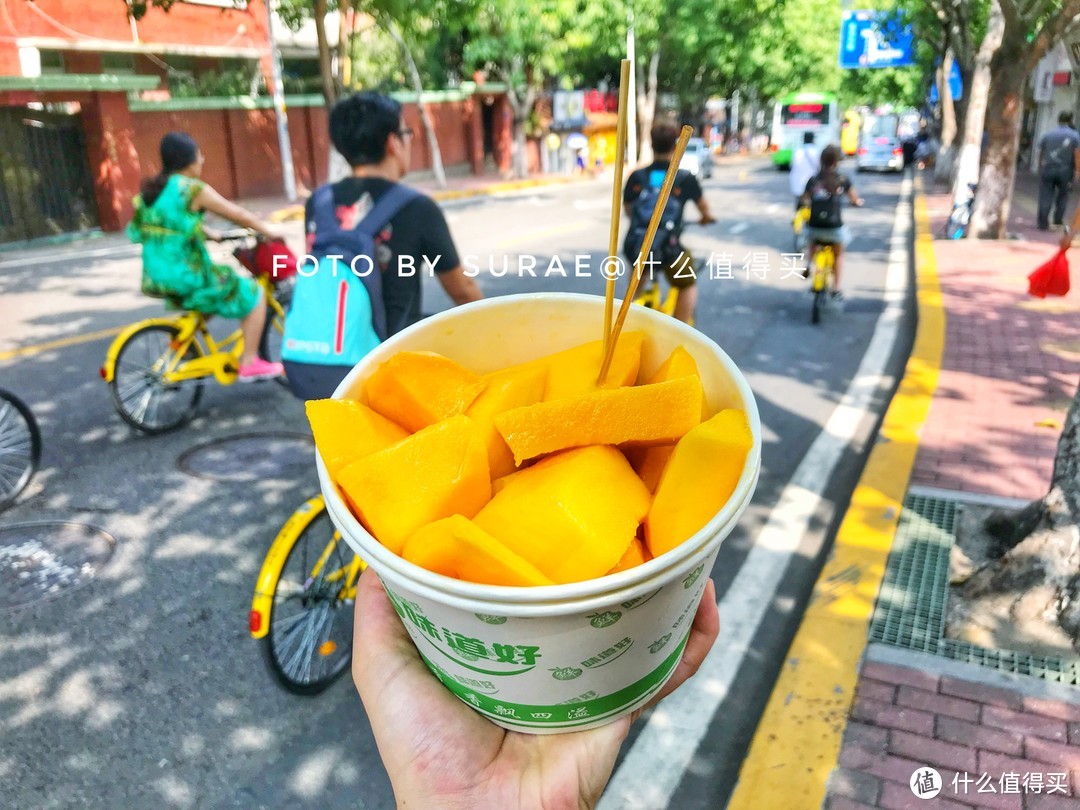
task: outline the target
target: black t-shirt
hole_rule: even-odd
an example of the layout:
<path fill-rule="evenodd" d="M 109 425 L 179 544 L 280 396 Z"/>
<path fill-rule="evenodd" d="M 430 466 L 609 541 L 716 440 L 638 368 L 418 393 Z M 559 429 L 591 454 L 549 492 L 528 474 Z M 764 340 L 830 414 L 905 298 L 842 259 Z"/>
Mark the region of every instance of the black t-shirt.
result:
<path fill-rule="evenodd" d="M 436 273 L 449 271 L 459 266 L 460 261 L 444 216 L 437 204 L 427 196 L 420 196 L 404 206 L 375 237 L 376 259 L 382 274 L 382 288 L 387 320 L 387 332 L 391 335 L 419 320 L 421 316 L 421 277 L 429 271 L 425 256 L 435 263 L 433 268 Z M 333 198 L 339 222 L 344 228 L 355 227 L 382 195 L 395 184 L 385 179 L 348 177 L 333 185 Z M 305 209 L 307 244 L 309 252 L 314 240 L 315 225 L 311 218 L 310 199 Z M 415 270 L 411 276 L 401 272 L 399 257 L 412 257 Z"/>
<path fill-rule="evenodd" d="M 804 193 L 810 197 L 810 226 L 824 228 L 839 228 L 843 226 L 842 215 L 842 198 L 852 189 L 852 183 L 846 175 L 833 173 L 824 173 L 812 177 L 808 182 Z"/>
<path fill-rule="evenodd" d="M 646 186 L 661 186 L 670 164 L 670 160 L 657 160 L 648 166 L 635 170 L 628 178 L 623 195 L 624 206 L 633 206 Z M 697 202 L 703 195 L 702 189 L 697 179 L 689 171 L 680 171 L 677 175 L 670 194 L 683 204 L 683 209 L 680 213 L 678 225 L 681 226 L 685 203 L 689 201 Z"/>

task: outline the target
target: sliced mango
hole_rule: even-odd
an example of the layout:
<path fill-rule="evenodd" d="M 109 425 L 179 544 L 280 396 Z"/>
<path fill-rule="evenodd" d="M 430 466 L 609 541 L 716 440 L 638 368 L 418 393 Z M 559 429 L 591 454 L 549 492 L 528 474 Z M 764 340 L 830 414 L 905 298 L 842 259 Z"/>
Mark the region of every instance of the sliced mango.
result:
<path fill-rule="evenodd" d="M 695 376 L 700 378 L 698 367 L 692 355 L 682 346 L 677 346 L 651 377 L 644 382 L 648 384 L 677 379 L 684 376 Z"/>
<path fill-rule="evenodd" d="M 492 497 L 493 497 L 500 492 L 518 475 L 525 470 L 520 470 L 498 478 L 493 478 L 492 483 Z"/>
<path fill-rule="evenodd" d="M 729 499 L 741 475 L 753 441 L 750 427 L 744 411 L 727 408 L 690 431 L 678 442 L 661 478 L 645 523 L 646 543 L 651 554 L 655 557 L 668 551 L 688 539 L 707 524 Z"/>
<path fill-rule="evenodd" d="M 516 467 L 513 455 L 494 423 L 494 417 L 508 410 L 537 403 L 543 398 L 548 369 L 540 366 L 514 368 L 486 375 L 481 378 L 486 387 L 465 412 L 485 433 L 491 474 L 493 479 L 514 473 Z"/>
<path fill-rule="evenodd" d="M 624 448 L 624 453 L 638 475 L 651 493 L 655 493 L 657 486 L 675 447 L 674 443 L 650 447 L 630 447 Z"/>
<path fill-rule="evenodd" d="M 489 501 L 491 489 L 486 446 L 482 432 L 467 416 L 459 415 L 426 428 L 385 449 L 362 458 L 346 466 L 339 475 L 338 482 L 362 524 L 393 553 L 400 554 L 405 541 L 423 526 L 455 514 L 472 517 Z"/>
<path fill-rule="evenodd" d="M 494 422 L 519 464 L 528 459 L 568 448 L 595 445 L 674 443 L 700 422 L 702 394 L 700 380 L 694 375 L 650 385 L 602 390 L 510 410 L 496 416 Z"/>
<path fill-rule="evenodd" d="M 427 525 L 414 534 L 406 541 L 402 553 L 403 558 L 429 571 L 462 580 L 483 584 L 506 586 L 539 586 L 555 584 L 531 563 L 512 551 L 461 515 L 455 515 Z"/>
<path fill-rule="evenodd" d="M 599 446 L 571 450 L 552 456 L 517 474 L 474 518 L 475 524 L 531 563 L 556 583 L 576 582 L 603 576 L 617 564 L 635 537 L 639 524 L 649 509 L 649 494 L 622 454 L 613 447 Z"/>
<path fill-rule="evenodd" d="M 547 368 L 548 374 L 544 400 L 549 401 L 591 392 L 597 390 L 597 380 L 603 356 L 603 341 L 594 341 L 549 356 L 533 362 Z M 643 332 L 624 332 L 619 338 L 608 373 L 602 388 L 614 388 L 634 385 L 639 371 L 643 338 Z"/>
<path fill-rule="evenodd" d="M 331 477 L 335 479 L 342 468 L 361 457 L 383 449 L 410 435 L 404 429 L 362 404 L 353 400 L 324 399 L 307 401 L 304 407 L 313 432 L 316 447 Z"/>
<path fill-rule="evenodd" d="M 395 355 L 381 365 L 367 381 L 364 392 L 368 405 L 375 411 L 411 432 L 416 432 L 437 422 L 463 413 L 483 391 L 484 384 L 479 376 L 446 357 L 433 352 L 402 352 Z"/>
<path fill-rule="evenodd" d="M 652 558 L 645 545 L 639 538 L 635 538 L 631 543 L 627 550 L 616 566 L 607 573 L 611 574 L 618 573 L 632 568 L 642 564 Z"/>

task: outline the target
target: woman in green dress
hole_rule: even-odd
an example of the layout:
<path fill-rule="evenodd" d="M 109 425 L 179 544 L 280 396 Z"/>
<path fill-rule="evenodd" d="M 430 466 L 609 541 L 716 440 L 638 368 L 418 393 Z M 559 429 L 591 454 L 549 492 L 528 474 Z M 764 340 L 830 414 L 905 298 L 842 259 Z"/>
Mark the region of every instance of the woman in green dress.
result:
<path fill-rule="evenodd" d="M 165 298 L 175 307 L 240 320 L 244 340 L 237 380 L 245 382 L 282 376 L 283 369 L 280 363 L 272 363 L 256 356 L 266 316 L 266 302 L 261 287 L 248 275 L 228 266 L 214 263 L 206 249 L 206 240 L 221 238 L 219 234 L 203 226 L 203 215 L 208 211 L 272 239 L 281 238 L 277 230 L 260 220 L 251 212 L 225 199 L 201 179 L 204 157 L 196 142 L 187 133 L 171 132 L 162 137 L 160 146 L 162 169 L 159 174 L 144 181 L 139 195 L 135 200 L 135 214 L 127 229 L 130 239 L 143 245 L 142 289 L 147 294 Z"/>

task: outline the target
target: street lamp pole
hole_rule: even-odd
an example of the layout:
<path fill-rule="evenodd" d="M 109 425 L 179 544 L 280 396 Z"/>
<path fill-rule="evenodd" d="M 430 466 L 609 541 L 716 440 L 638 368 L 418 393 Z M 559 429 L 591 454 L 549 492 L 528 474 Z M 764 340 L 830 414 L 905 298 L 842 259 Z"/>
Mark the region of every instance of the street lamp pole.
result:
<path fill-rule="evenodd" d="M 274 31 L 273 13 L 271 8 L 272 0 L 264 0 L 267 17 L 267 27 L 270 51 L 273 87 L 272 91 L 284 184 L 285 195 L 291 203 L 297 199 L 296 185 L 283 87 L 281 58 Z"/>

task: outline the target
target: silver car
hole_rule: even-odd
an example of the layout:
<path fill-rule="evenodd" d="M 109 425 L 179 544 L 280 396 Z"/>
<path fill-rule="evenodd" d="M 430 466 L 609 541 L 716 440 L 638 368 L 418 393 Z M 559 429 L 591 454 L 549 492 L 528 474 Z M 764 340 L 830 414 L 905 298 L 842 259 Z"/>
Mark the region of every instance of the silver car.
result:
<path fill-rule="evenodd" d="M 713 169 L 713 161 L 711 153 L 705 141 L 701 138 L 691 138 L 680 163 L 680 168 L 688 171 L 699 179 L 711 178 Z"/>
<path fill-rule="evenodd" d="M 903 149 L 898 130 L 900 123 L 899 115 L 889 115 L 869 116 L 864 121 L 859 144 L 856 153 L 856 171 L 876 170 L 883 171 L 902 171 L 904 167 Z"/>

